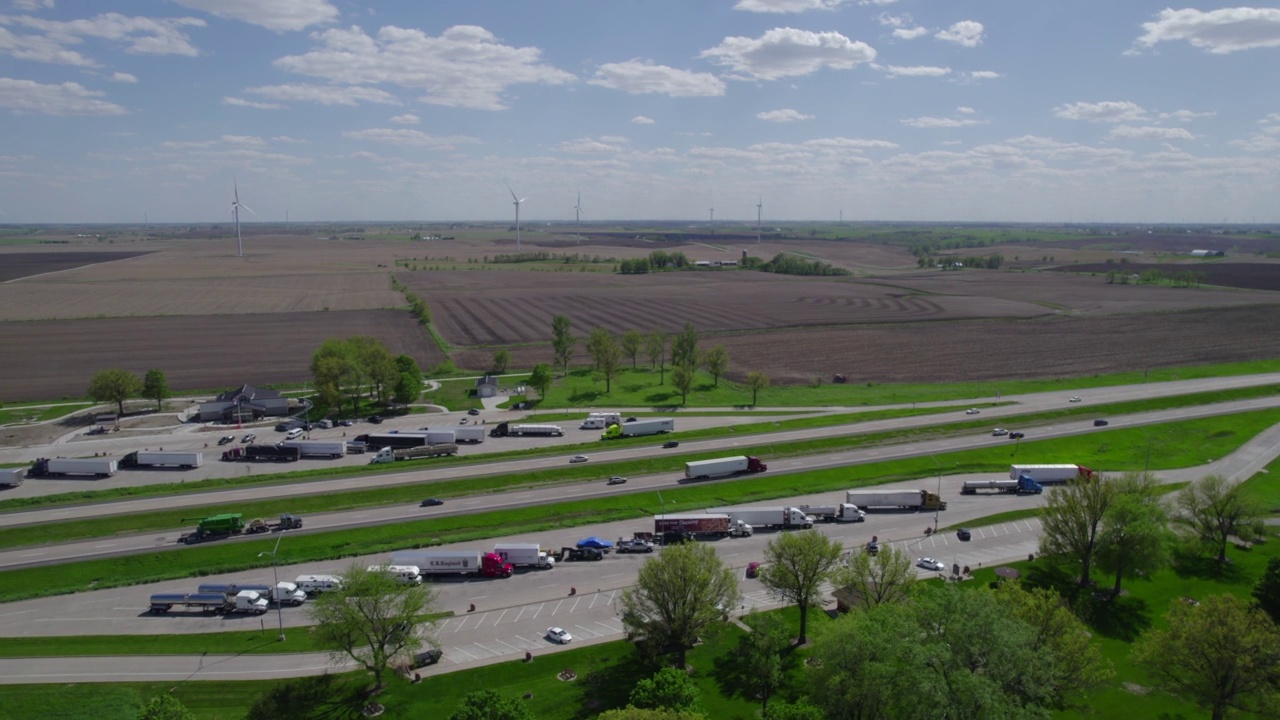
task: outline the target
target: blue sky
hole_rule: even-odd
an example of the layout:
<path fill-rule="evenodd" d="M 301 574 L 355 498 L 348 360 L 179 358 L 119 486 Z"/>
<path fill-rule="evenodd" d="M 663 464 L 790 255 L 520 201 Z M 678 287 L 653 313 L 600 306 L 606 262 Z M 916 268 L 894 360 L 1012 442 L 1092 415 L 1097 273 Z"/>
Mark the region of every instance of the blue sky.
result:
<path fill-rule="evenodd" d="M 234 181 L 244 203 L 265 220 L 504 220 L 513 214 L 507 183 L 523 198 L 522 221 L 572 221 L 579 192 L 584 221 L 666 219 L 754 222 L 759 201 L 766 220 L 854 220 L 1137 222 L 1280 222 L 1280 6 L 1204 2 L 1170 7 L 1167 0 L 980 1 L 974 0 L 443 0 L 363 3 L 346 0 L 134 0 L 123 2 L 0 0 L 0 222 L 217 222 L 226 220 Z"/>

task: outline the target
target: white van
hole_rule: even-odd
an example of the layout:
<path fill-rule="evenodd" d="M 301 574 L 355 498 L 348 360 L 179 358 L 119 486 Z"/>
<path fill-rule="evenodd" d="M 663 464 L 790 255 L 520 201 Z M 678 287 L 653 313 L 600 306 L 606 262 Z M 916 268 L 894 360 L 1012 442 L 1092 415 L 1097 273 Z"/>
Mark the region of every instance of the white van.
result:
<path fill-rule="evenodd" d="M 304 434 L 304 430 L 301 428 L 293 428 L 286 432 L 285 439 L 289 440 L 293 440 L 299 438 Z"/>
<path fill-rule="evenodd" d="M 384 572 L 393 576 L 402 583 L 409 584 L 415 584 L 423 582 L 418 566 L 397 565 L 381 566 L 376 565 L 367 567 L 368 572 Z"/>
<path fill-rule="evenodd" d="M 295 583 L 299 589 L 310 595 L 317 594 L 323 592 L 336 591 L 341 589 L 342 581 L 340 577 L 331 575 L 300 575 L 295 579 Z"/>
<path fill-rule="evenodd" d="M 580 428 L 584 430 L 593 429 L 604 429 L 606 426 L 605 419 L 600 417 L 593 417 L 585 420 L 581 423 Z"/>

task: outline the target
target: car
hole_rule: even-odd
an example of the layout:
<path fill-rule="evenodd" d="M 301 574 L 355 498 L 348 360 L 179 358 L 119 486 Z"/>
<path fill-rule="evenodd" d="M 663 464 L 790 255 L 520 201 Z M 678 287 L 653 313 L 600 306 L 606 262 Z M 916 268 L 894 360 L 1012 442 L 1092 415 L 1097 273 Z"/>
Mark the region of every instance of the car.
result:
<path fill-rule="evenodd" d="M 636 422 L 637 418 L 633 416 L 631 417 L 627 417 L 624 422 L 627 423 Z"/>
<path fill-rule="evenodd" d="M 322 419 L 316 423 L 316 426 L 322 429 L 328 429 L 334 427 L 334 422 L 329 419 Z"/>
<path fill-rule="evenodd" d="M 761 563 L 757 561 L 753 561 L 748 564 L 746 568 L 745 575 L 746 578 L 755 578 L 758 576 Z"/>
<path fill-rule="evenodd" d="M 477 416 L 480 414 L 480 410 L 475 408 L 472 408 L 467 411 L 469 415 L 473 416 Z"/>
<path fill-rule="evenodd" d="M 429 498 L 424 500 L 420 503 L 420 507 L 427 507 L 438 506 L 443 505 L 443 500 L 436 498 Z"/>
<path fill-rule="evenodd" d="M 412 667 L 416 668 L 433 665 L 439 662 L 443 654 L 441 649 L 437 648 L 433 648 L 425 651 L 419 652 L 414 655 Z"/>
<path fill-rule="evenodd" d="M 561 627 L 549 627 L 546 632 L 546 637 L 553 642 L 563 645 L 572 641 L 572 635 Z"/>
<path fill-rule="evenodd" d="M 927 557 L 917 558 L 916 566 L 928 570 L 942 572 L 946 568 L 945 564 L 935 559 Z"/>
<path fill-rule="evenodd" d="M 610 477 L 607 482 L 608 485 L 617 485 L 624 484 L 628 481 L 626 477 L 620 476 L 615 475 Z"/>
<path fill-rule="evenodd" d="M 576 455 L 571 457 L 569 461 L 571 463 L 581 463 L 589 461 L 589 457 L 585 455 Z"/>
<path fill-rule="evenodd" d="M 286 432 L 290 429 L 292 429 L 292 423 L 286 422 L 282 422 L 277 424 L 274 428 L 276 432 Z"/>
<path fill-rule="evenodd" d="M 959 528 L 957 531 L 957 538 L 961 541 L 971 541 L 971 531 L 966 528 Z"/>
<path fill-rule="evenodd" d="M 467 425 L 469 421 L 469 419 L 465 417 L 464 417 L 459 420 L 459 425 Z"/>
<path fill-rule="evenodd" d="M 246 434 L 241 438 L 241 443 L 249 443 L 253 442 L 256 438 L 256 434 L 251 432 Z"/>
<path fill-rule="evenodd" d="M 576 547 L 581 548 L 591 548 L 601 550 L 605 550 L 615 547 L 612 541 L 605 540 L 596 536 L 588 536 L 577 543 Z"/>
<path fill-rule="evenodd" d="M 375 424 L 382 424 L 383 420 L 382 416 L 376 414 L 368 417 L 368 422 Z"/>
<path fill-rule="evenodd" d="M 234 435 L 225 435 L 218 440 L 218 445 L 223 445 L 233 443 L 236 439 Z"/>
<path fill-rule="evenodd" d="M 992 430 L 992 436 L 1003 436 L 1008 435 L 1008 430 L 1001 428 L 997 427 Z"/>
<path fill-rule="evenodd" d="M 1078 396 L 1074 396 L 1069 399 L 1069 402 L 1073 403 L 1077 403 L 1082 401 L 1082 398 Z"/>
<path fill-rule="evenodd" d="M 350 419 L 342 419 L 337 422 L 337 425 L 344 427 L 350 427 L 354 425 L 354 421 Z"/>
<path fill-rule="evenodd" d="M 1025 438 L 1025 434 L 1022 432 L 1010 432 L 1008 435 L 1009 439 L 1018 440 Z"/>
<path fill-rule="evenodd" d="M 1094 427 L 1099 427 L 1106 426 L 1110 423 L 1104 419 L 1095 419 L 1093 422 Z"/>
<path fill-rule="evenodd" d="M 980 414 L 980 410 L 977 408 L 970 408 L 965 411 L 965 414 L 969 415 L 973 415 Z"/>
<path fill-rule="evenodd" d="M 662 446 L 663 449 L 668 449 L 675 448 L 679 446 L 679 441 L 669 441 L 665 442 Z"/>

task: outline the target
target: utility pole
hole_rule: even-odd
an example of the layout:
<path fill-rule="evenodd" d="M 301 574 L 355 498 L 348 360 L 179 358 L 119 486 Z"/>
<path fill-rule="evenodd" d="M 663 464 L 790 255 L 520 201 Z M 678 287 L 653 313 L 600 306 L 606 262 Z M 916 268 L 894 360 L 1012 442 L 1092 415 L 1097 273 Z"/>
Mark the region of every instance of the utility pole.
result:
<path fill-rule="evenodd" d="M 262 552 L 258 553 L 258 558 L 267 555 L 271 555 L 273 562 L 273 576 L 274 584 L 269 596 L 272 600 L 276 601 L 279 627 L 279 642 L 285 641 L 286 637 L 283 626 L 282 609 L 283 604 L 276 596 L 279 584 L 278 577 L 278 567 L 277 556 L 279 547 L 284 535 L 285 530 L 281 530 L 274 548 L 272 552 Z"/>

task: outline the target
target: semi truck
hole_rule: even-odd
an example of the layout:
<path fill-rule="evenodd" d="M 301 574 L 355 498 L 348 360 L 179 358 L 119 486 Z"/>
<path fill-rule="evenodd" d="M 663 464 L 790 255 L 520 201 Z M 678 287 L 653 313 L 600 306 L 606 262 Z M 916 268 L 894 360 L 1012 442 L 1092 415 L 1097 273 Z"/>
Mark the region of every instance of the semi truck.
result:
<path fill-rule="evenodd" d="M 712 508 L 704 511 L 709 514 L 727 515 L 734 521 L 742 524 L 749 525 L 753 528 L 810 529 L 815 521 L 814 517 L 807 514 L 799 508 L 777 506 L 775 507 L 729 508 Z"/>
<path fill-rule="evenodd" d="M 861 522 L 865 520 L 865 512 L 858 509 L 856 505 L 849 503 L 841 503 L 833 505 L 803 505 L 797 506 L 799 510 L 823 522 Z"/>
<path fill-rule="evenodd" d="M 410 460 L 453 455 L 458 452 L 458 445 L 450 443 L 451 444 L 428 445 L 406 448 L 395 448 L 385 447 L 379 450 L 370 461 L 370 464 L 377 464 L 392 463 L 398 460 Z"/>
<path fill-rule="evenodd" d="M 303 522 L 302 517 L 291 513 L 286 513 L 281 515 L 278 522 L 271 522 L 260 518 L 252 520 L 245 525 L 244 533 L 248 534 L 253 534 L 298 529 L 303 528 Z"/>
<path fill-rule="evenodd" d="M 393 562 L 392 564 L 367 566 L 367 571 L 371 573 L 384 573 L 392 577 L 403 584 L 420 584 L 423 580 L 421 570 L 418 566 L 411 564 L 401 564 Z"/>
<path fill-rule="evenodd" d="M 968 480 L 963 483 L 961 494 L 968 495 L 973 495 L 983 491 L 988 491 L 999 494 L 1015 494 L 1022 495 L 1043 493 L 1043 486 L 1030 476 L 1025 474 L 1016 479 Z"/>
<path fill-rule="evenodd" d="M 216 594 L 220 593 L 225 597 L 231 598 L 246 590 L 256 592 L 271 602 L 292 606 L 302 605 L 307 600 L 307 593 L 291 582 L 281 581 L 274 585 L 256 584 L 200 584 L 197 589 L 197 594 Z"/>
<path fill-rule="evenodd" d="M 694 537 L 702 536 L 711 537 L 749 537 L 754 533 L 751 524 L 736 521 L 727 514 L 693 513 L 685 514 L 667 514 L 654 517 L 654 534 L 665 537 L 670 533 L 683 534 Z"/>
<path fill-rule="evenodd" d="M 28 477 L 47 478 L 70 476 L 90 476 L 101 478 L 113 476 L 118 470 L 117 460 L 105 458 L 41 458 L 36 460 L 28 472 Z"/>
<path fill-rule="evenodd" d="M 378 448 L 389 447 L 393 449 L 424 446 L 428 444 L 425 432 L 419 431 L 415 432 L 393 433 L 375 433 L 363 434 L 356 437 L 355 441 L 364 442 L 369 448 Z"/>
<path fill-rule="evenodd" d="M 1081 465 L 1069 464 L 1036 464 L 1034 465 L 1012 465 L 1010 470 L 1009 477 L 1014 480 L 1023 475 L 1029 476 L 1042 485 L 1053 484 L 1062 484 L 1080 477 L 1087 479 L 1092 478 L 1094 472 L 1089 468 Z"/>
<path fill-rule="evenodd" d="M 453 442 L 458 443 L 478 444 L 484 442 L 486 434 L 484 428 L 479 426 L 460 426 L 450 429 L 454 436 Z"/>
<path fill-rule="evenodd" d="M 440 444 L 452 444 L 456 443 L 456 432 L 452 429 L 428 429 L 424 428 L 421 432 L 423 432 L 429 445 Z"/>
<path fill-rule="evenodd" d="M 529 567 L 539 569 L 552 569 L 555 565 L 555 559 L 535 543 L 506 543 L 495 545 L 493 553 L 497 555 L 505 562 L 515 567 Z"/>
<path fill-rule="evenodd" d="M 301 458 L 301 452 L 299 448 L 282 445 L 250 445 L 228 449 L 222 453 L 222 461 L 236 461 L 245 460 L 253 462 L 295 462 Z"/>
<path fill-rule="evenodd" d="M 254 590 L 243 590 L 231 597 L 220 593 L 173 593 L 153 594 L 150 598 L 150 613 L 161 614 L 169 612 L 174 606 L 197 607 L 210 612 L 265 614 L 269 608 L 269 601 Z"/>
<path fill-rule="evenodd" d="M 402 551 L 391 554 L 391 562 L 395 564 L 412 564 L 418 567 L 423 576 L 452 574 L 459 575 L 479 575 L 485 577 L 510 577 L 514 567 L 495 553 L 476 550 L 458 550 L 420 550 Z"/>
<path fill-rule="evenodd" d="M 123 456 L 119 462 L 119 468 L 176 467 L 183 469 L 192 469 L 202 466 L 202 452 L 166 451 L 144 451 L 131 452 Z"/>
<path fill-rule="evenodd" d="M 309 458 L 337 458 L 344 457 L 347 453 L 347 445 L 345 440 L 340 439 L 331 441 L 319 440 L 288 440 L 281 442 L 280 446 L 287 448 L 298 448 L 300 457 Z"/>
<path fill-rule="evenodd" d="M 512 424 L 508 422 L 501 422 L 490 431 L 490 437 L 549 436 L 563 436 L 563 430 L 560 426 L 548 424 Z"/>
<path fill-rule="evenodd" d="M 27 472 L 27 468 L 8 468 L 4 469 L 0 469 L 0 487 L 17 487 L 23 484 L 25 476 Z"/>
<path fill-rule="evenodd" d="M 191 544 L 242 534 L 246 526 L 241 513 L 226 513 L 202 518 L 182 518 L 183 522 L 194 520 L 199 521 L 196 528 L 193 532 L 180 536 L 180 543 Z"/>
<path fill-rule="evenodd" d="M 876 491 L 872 490 L 848 490 L 846 494 L 846 502 L 855 505 L 861 510 L 876 508 L 920 510 L 947 510 L 947 503 L 932 492 L 921 490 Z"/>
<path fill-rule="evenodd" d="M 746 456 L 729 457 L 689 462 L 685 464 L 685 478 L 691 480 L 711 479 L 742 474 L 757 473 L 767 471 L 767 465 L 761 462 L 758 458 Z"/>
<path fill-rule="evenodd" d="M 634 422 L 609 425 L 601 436 L 602 440 L 670 433 L 674 431 L 674 418 L 658 418 L 656 419 L 638 420 Z"/>

